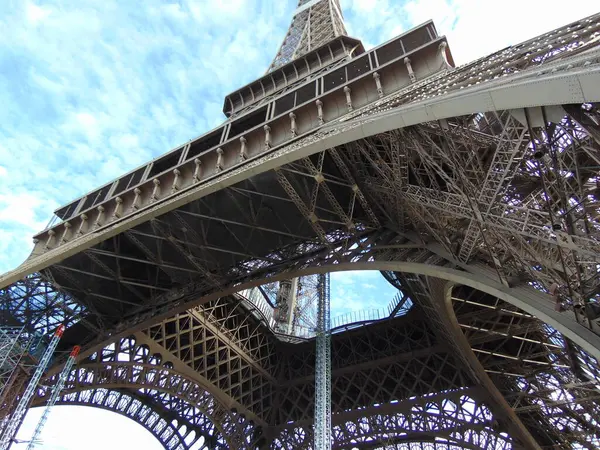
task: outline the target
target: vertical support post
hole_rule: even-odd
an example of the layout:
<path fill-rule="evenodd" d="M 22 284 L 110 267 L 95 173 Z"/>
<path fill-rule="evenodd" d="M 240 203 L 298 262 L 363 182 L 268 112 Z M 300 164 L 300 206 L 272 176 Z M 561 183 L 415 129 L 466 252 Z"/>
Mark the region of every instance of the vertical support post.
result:
<path fill-rule="evenodd" d="M 374 72 L 373 75 L 376 85 L 379 98 L 383 98 L 384 95 L 382 86 L 380 78 L 380 74 L 378 72 Z"/>
<path fill-rule="evenodd" d="M 404 60 L 411 82 L 414 83 L 416 82 L 416 77 L 412 68 L 411 62 L 410 58 L 406 57 L 405 56 Z"/>
<path fill-rule="evenodd" d="M 32 437 L 28 445 L 27 450 L 31 450 L 35 448 L 38 443 L 39 436 L 48 418 L 50 411 L 58 399 L 59 396 L 64 387 L 65 383 L 78 355 L 80 350 L 80 346 L 75 346 L 72 351 L 63 369 L 60 374 L 56 384 L 53 387 L 46 407 L 35 429 Z"/>
<path fill-rule="evenodd" d="M 248 156 L 247 153 L 247 142 L 246 138 L 243 136 L 239 138 L 240 144 L 240 153 L 239 158 L 240 162 L 242 162 L 246 160 Z"/>
<path fill-rule="evenodd" d="M 290 126 L 291 136 L 296 138 L 297 132 L 296 115 L 292 112 L 289 113 L 290 123 L 291 121 Z"/>
<path fill-rule="evenodd" d="M 286 334 L 291 334 L 293 326 L 294 312 L 297 298 L 298 282 L 298 277 L 290 280 L 282 280 L 280 283 L 279 290 L 277 294 L 276 303 L 277 313 L 275 318 L 277 323 L 277 330 Z"/>
<path fill-rule="evenodd" d="M 351 96 L 351 91 L 350 87 L 346 86 L 345 86 L 343 90 L 345 94 L 346 97 L 346 101 L 349 113 L 353 111 L 352 99 Z"/>
<path fill-rule="evenodd" d="M 323 107 L 323 103 L 319 98 L 316 102 L 317 108 L 318 117 L 319 125 L 323 125 L 324 123 Z"/>
<path fill-rule="evenodd" d="M 53 337 L 48 347 L 44 353 L 34 373 L 15 410 L 10 418 L 7 426 L 0 438 L 0 450 L 7 450 L 13 442 L 14 436 L 24 417 L 39 382 L 50 361 L 51 358 L 65 329 L 64 325 L 60 325 Z"/>
<path fill-rule="evenodd" d="M 319 275 L 318 291 L 319 295 L 318 302 L 318 309 L 316 343 L 316 366 L 315 381 L 314 450 L 331 450 L 331 343 L 330 320 L 330 273 Z"/>

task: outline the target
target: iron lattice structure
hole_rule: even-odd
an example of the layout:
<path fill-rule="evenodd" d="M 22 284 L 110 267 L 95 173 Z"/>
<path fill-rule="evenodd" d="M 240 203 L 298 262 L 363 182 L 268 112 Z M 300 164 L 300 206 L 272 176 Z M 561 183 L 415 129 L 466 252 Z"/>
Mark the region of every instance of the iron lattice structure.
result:
<path fill-rule="evenodd" d="M 378 270 L 400 291 L 386 314 L 331 330 L 331 424 L 333 449 L 411 448 L 588 449 L 599 447 L 599 332 L 600 186 L 600 15 L 590 17 L 456 68 L 446 41 L 430 21 L 366 52 L 359 41 L 340 34 L 335 15 L 329 17 L 330 41 L 307 47 L 304 56 L 276 65 L 263 77 L 226 97 L 226 124 L 56 211 L 57 220 L 35 237 L 33 255 L 17 269 L 0 277 L 2 320 L 48 334 L 61 323 L 67 326 L 60 349 L 82 344 L 83 352 L 66 382 L 62 403 L 87 404 L 119 412 L 143 424 L 169 449 L 226 448 L 312 448 L 314 440 L 315 382 L 315 341 L 296 321 L 287 335 L 274 325 L 275 283 L 339 270 Z M 64 361 L 57 359 L 33 404 L 42 404 Z M 338 5 L 324 0 L 310 3 L 310 10 Z M 317 31 L 295 24 L 289 36 Z M 288 59 L 300 53 L 291 40 Z M 315 303 L 301 297 L 294 308 Z"/>
<path fill-rule="evenodd" d="M 297 8 L 295 12 L 289 29 L 269 69 L 271 71 L 307 54 L 312 50 L 321 47 L 336 37 L 346 34 L 342 11 L 339 0 L 299 0 Z"/>
<path fill-rule="evenodd" d="M 315 370 L 315 408 L 314 431 L 315 435 L 314 446 L 315 450 L 331 450 L 331 340 L 330 317 L 330 278 L 329 274 L 320 274 L 318 285 L 319 297 L 318 308 L 318 323 L 316 339 Z"/>

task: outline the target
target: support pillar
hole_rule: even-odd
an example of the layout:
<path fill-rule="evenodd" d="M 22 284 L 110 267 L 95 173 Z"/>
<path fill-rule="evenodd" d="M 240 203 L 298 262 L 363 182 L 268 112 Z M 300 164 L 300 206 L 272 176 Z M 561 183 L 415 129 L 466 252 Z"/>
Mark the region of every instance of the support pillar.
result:
<path fill-rule="evenodd" d="M 319 274 L 318 293 L 318 317 L 316 341 L 316 359 L 315 388 L 314 441 L 314 450 L 331 450 L 331 342 L 330 319 L 330 273 L 325 274 Z"/>
<path fill-rule="evenodd" d="M 280 332 L 288 334 L 291 334 L 293 325 L 294 313 L 296 305 L 298 285 L 298 277 L 290 280 L 284 280 L 280 282 L 279 289 L 276 299 L 276 304 L 277 310 L 275 318 L 277 323 L 277 327 Z"/>

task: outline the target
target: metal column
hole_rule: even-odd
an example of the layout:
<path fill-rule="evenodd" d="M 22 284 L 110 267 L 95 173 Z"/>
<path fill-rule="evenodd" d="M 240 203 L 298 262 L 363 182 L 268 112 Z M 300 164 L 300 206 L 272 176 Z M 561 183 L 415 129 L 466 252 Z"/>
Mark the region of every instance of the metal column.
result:
<path fill-rule="evenodd" d="M 24 417 L 39 382 L 51 359 L 65 328 L 63 325 L 60 325 L 53 337 L 49 345 L 36 368 L 15 410 L 9 420 L 0 439 L 0 449 L 5 450 L 9 448 L 13 441 L 14 436 Z"/>
<path fill-rule="evenodd" d="M 330 320 L 330 274 L 319 274 L 319 288 L 318 319 L 316 339 L 316 360 L 315 389 L 314 450 L 331 450 L 331 343 Z"/>
<path fill-rule="evenodd" d="M 287 334 L 292 334 L 292 327 L 294 316 L 294 312 L 296 304 L 298 285 L 298 277 L 290 280 L 282 280 L 279 285 L 279 289 L 276 300 L 276 306 L 277 310 L 276 317 L 277 324 L 276 325 L 278 331 Z"/>
<path fill-rule="evenodd" d="M 63 369 L 60 374 L 57 382 L 53 387 L 46 407 L 37 425 L 27 449 L 28 450 L 32 450 L 37 446 L 40 434 L 48 418 L 50 411 L 57 401 L 74 364 L 77 356 L 80 350 L 80 346 L 75 346 L 72 351 Z"/>

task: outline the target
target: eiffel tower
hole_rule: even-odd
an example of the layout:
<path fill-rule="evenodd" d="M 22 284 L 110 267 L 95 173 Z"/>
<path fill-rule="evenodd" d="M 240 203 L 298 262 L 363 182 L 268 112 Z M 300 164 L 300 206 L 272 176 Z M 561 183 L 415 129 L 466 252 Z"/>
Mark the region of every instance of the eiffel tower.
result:
<path fill-rule="evenodd" d="M 1 322 L 50 336 L 60 324 L 67 326 L 58 350 L 81 344 L 82 351 L 58 403 L 95 406 L 125 415 L 147 428 L 167 449 L 313 449 L 315 397 L 315 333 L 309 322 L 323 273 L 352 270 L 378 270 L 399 292 L 383 315 L 358 315 L 331 325 L 331 449 L 591 449 L 600 447 L 600 265 L 600 14 L 589 17 L 456 68 L 446 39 L 430 20 L 370 50 L 346 34 L 339 0 L 300 0 L 287 35 L 265 75 L 224 98 L 224 124 L 55 211 L 55 221 L 34 237 L 34 249 L 25 263 L 0 277 Z M 32 403 L 42 405 L 66 360 L 56 357 Z M 2 399 L 1 415 L 9 416 L 22 390 L 19 379 Z"/>

